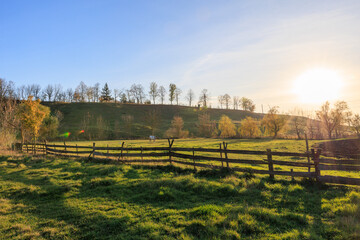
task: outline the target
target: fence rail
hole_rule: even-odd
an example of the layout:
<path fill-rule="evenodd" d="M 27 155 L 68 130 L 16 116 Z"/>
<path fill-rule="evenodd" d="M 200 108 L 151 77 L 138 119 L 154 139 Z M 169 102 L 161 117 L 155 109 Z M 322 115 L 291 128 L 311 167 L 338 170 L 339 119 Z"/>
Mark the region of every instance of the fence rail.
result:
<path fill-rule="evenodd" d="M 358 178 L 353 178 L 337 176 L 321 175 L 322 171 L 339 171 L 360 172 L 360 160 L 320 158 L 321 150 L 313 150 L 301 153 L 295 152 L 275 152 L 270 149 L 263 151 L 246 150 L 228 149 L 228 144 L 224 142 L 217 148 L 195 148 L 173 147 L 174 140 L 168 139 L 169 147 L 124 147 L 124 141 L 120 147 L 97 147 L 94 142 L 92 146 L 82 146 L 63 144 L 49 144 L 45 143 L 33 144 L 24 144 L 21 149 L 29 153 L 40 154 L 47 154 L 60 156 L 89 158 L 99 161 L 114 161 L 122 163 L 139 163 L 143 164 L 152 163 L 164 163 L 184 165 L 193 167 L 195 171 L 197 167 L 218 169 L 227 168 L 237 172 L 245 172 L 253 174 L 264 174 L 268 175 L 272 178 L 277 175 L 284 176 L 312 178 L 324 183 L 331 183 L 351 185 L 360 185 L 360 173 Z M 279 166 L 294 167 L 295 171 L 291 167 L 290 171 L 274 169 L 274 166 Z M 284 157 L 294 157 L 294 160 L 283 160 Z M 254 156 L 245 158 L 244 155 Z M 261 167 L 264 169 L 258 169 L 255 167 Z M 264 159 L 259 160 L 263 155 Z M 276 160 L 272 159 L 276 156 Z"/>

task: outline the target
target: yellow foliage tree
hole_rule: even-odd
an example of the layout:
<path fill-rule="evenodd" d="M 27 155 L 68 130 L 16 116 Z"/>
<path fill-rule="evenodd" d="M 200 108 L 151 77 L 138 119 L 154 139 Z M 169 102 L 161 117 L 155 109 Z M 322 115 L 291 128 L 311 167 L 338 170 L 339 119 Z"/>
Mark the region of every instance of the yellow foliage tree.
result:
<path fill-rule="evenodd" d="M 239 132 L 241 135 L 242 136 L 251 138 L 256 137 L 260 135 L 260 131 L 258 125 L 258 121 L 257 121 L 253 118 L 249 116 L 247 117 L 241 121 L 241 125 L 239 129 Z"/>
<path fill-rule="evenodd" d="M 225 138 L 227 138 L 232 137 L 236 135 L 236 130 L 235 126 L 232 121 L 228 116 L 224 115 L 221 116 L 219 123 L 220 137 Z"/>
<path fill-rule="evenodd" d="M 40 104 L 40 100 L 37 100 L 33 101 L 33 96 L 29 96 L 27 100 L 20 104 L 19 109 L 19 113 L 18 111 L 21 127 L 22 138 L 24 142 L 24 139 L 25 133 L 29 133 L 33 138 L 35 144 L 36 144 L 36 140 L 39 134 L 39 131 L 42 123 L 44 119 L 50 112 L 49 108 L 44 106 Z"/>
<path fill-rule="evenodd" d="M 266 131 L 275 138 L 277 137 L 279 132 L 283 129 L 286 124 L 286 120 L 285 116 L 282 116 L 278 114 L 278 107 L 272 107 L 265 116 L 262 121 L 262 125 L 265 126 Z"/>
<path fill-rule="evenodd" d="M 184 123 L 182 118 L 178 116 L 174 116 L 173 120 L 171 122 L 171 126 L 165 133 L 165 137 L 178 138 L 184 138 L 188 137 L 189 133 L 188 131 L 184 131 L 183 128 Z"/>

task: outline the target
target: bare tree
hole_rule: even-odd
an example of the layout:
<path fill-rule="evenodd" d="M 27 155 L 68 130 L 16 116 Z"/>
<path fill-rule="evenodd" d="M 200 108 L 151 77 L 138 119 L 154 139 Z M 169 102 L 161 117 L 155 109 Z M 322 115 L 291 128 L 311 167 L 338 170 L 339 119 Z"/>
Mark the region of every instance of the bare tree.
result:
<path fill-rule="evenodd" d="M 142 104 L 144 99 L 146 96 L 144 92 L 144 89 L 142 85 L 140 84 L 134 84 L 132 85 L 130 90 L 133 96 L 136 100 L 136 103 L 141 104 Z"/>
<path fill-rule="evenodd" d="M 151 82 L 150 84 L 150 88 L 149 95 L 152 99 L 153 100 L 153 104 L 155 104 L 156 99 L 159 95 L 158 85 L 155 82 Z"/>
<path fill-rule="evenodd" d="M 78 93 L 80 102 L 84 102 L 85 100 L 87 89 L 87 87 L 85 83 L 81 81 L 79 85 L 77 87 L 75 91 Z"/>
<path fill-rule="evenodd" d="M 30 96 L 33 96 L 33 85 L 27 85 L 25 88 L 25 92 L 26 98 Z"/>
<path fill-rule="evenodd" d="M 99 102 L 100 92 L 100 83 L 96 83 L 93 88 L 94 93 L 93 95 L 94 99 L 93 97 L 93 102 Z"/>
<path fill-rule="evenodd" d="M 114 94 L 114 100 L 116 104 L 117 102 L 117 98 L 121 98 L 120 97 L 122 93 L 121 90 L 117 89 L 115 89 L 113 90 Z"/>
<path fill-rule="evenodd" d="M 45 93 L 47 97 L 49 102 L 50 102 L 54 93 L 54 88 L 53 86 L 49 84 L 44 90 L 44 94 Z"/>
<path fill-rule="evenodd" d="M 199 104 L 201 104 L 204 106 L 202 107 L 207 107 L 207 106 L 209 99 L 209 94 L 207 89 L 203 89 L 201 92 L 199 99 Z"/>
<path fill-rule="evenodd" d="M 239 106 L 240 100 L 238 96 L 233 96 L 233 109 L 236 110 L 237 110 Z"/>
<path fill-rule="evenodd" d="M 33 84 L 33 97 L 34 95 L 35 99 L 39 99 L 40 98 L 41 86 L 37 84 Z"/>
<path fill-rule="evenodd" d="M 66 93 L 68 101 L 69 102 L 71 103 L 73 101 L 74 93 L 72 88 L 68 88 L 66 91 Z"/>
<path fill-rule="evenodd" d="M 169 99 L 171 103 L 171 106 L 175 98 L 175 91 L 177 87 L 176 86 L 176 85 L 171 83 L 169 86 Z"/>
<path fill-rule="evenodd" d="M 177 103 L 178 106 L 179 104 L 179 96 L 181 95 L 182 91 L 181 89 L 177 88 L 175 90 L 175 99 Z"/>
<path fill-rule="evenodd" d="M 22 100 L 26 99 L 25 98 L 25 87 L 26 86 L 22 85 L 21 86 L 17 88 L 17 97 Z M 45 93 L 44 91 L 43 94 Z"/>
<path fill-rule="evenodd" d="M 224 102 L 224 96 L 223 95 L 219 95 L 218 98 L 218 103 L 220 104 L 220 108 L 222 109 Z"/>
<path fill-rule="evenodd" d="M 62 90 L 62 86 L 60 84 L 56 84 L 55 86 L 54 84 L 54 101 L 59 101 L 60 99 L 60 94 Z"/>
<path fill-rule="evenodd" d="M 191 106 L 193 101 L 195 97 L 194 91 L 191 89 L 189 89 L 185 97 L 185 99 L 189 102 L 189 106 Z"/>
<path fill-rule="evenodd" d="M 166 94 L 166 89 L 162 86 L 160 86 L 159 89 L 159 93 L 161 101 L 161 104 L 164 104 L 164 102 Z"/>

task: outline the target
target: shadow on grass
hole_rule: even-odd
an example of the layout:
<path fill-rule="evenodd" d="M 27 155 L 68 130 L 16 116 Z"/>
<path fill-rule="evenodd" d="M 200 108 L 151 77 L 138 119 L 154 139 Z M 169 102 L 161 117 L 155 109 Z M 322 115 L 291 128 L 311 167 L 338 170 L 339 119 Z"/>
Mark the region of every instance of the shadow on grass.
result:
<path fill-rule="evenodd" d="M 202 170 L 195 173 L 192 169 L 186 169 L 173 166 L 136 166 L 126 167 L 119 165 L 96 164 L 87 162 L 73 162 L 66 160 L 55 162 L 44 159 L 34 161 L 27 159 L 17 160 L 17 164 L 6 167 L 16 169 L 19 164 L 25 164 L 31 169 L 27 172 L 21 170 L 8 173 L 4 167 L 0 168 L 2 179 L 25 184 L 23 188 L 2 190 L 1 193 L 34 209 L 31 213 L 43 219 L 52 219 L 58 221 L 64 221 L 68 224 L 76 227 L 73 233 L 80 238 L 102 238 L 113 235 L 128 237 L 129 236 L 148 236 L 150 230 L 133 228 L 134 220 L 129 216 L 108 217 L 102 214 L 89 214 L 78 208 L 70 207 L 67 203 L 70 196 L 81 201 L 89 199 L 107 199 L 111 201 L 121 202 L 146 208 L 150 206 L 160 210 L 172 209 L 185 211 L 184 215 L 191 223 L 185 227 L 185 231 L 196 238 L 207 238 L 213 236 L 212 228 L 223 228 L 235 219 L 241 226 L 241 233 L 245 236 L 252 236 L 260 233 L 265 234 L 261 226 L 268 225 L 280 233 L 293 229 L 301 231 L 310 225 L 310 229 L 318 235 L 330 240 L 337 233 L 330 229 L 328 224 L 322 221 L 322 201 L 344 196 L 348 190 L 344 187 L 329 187 L 306 180 L 294 183 L 286 180 L 274 180 L 267 178 L 257 178 L 250 174 L 237 174 L 228 169 L 214 170 Z M 220 214 L 227 216 L 219 226 L 215 225 L 210 229 L 201 219 L 210 222 Z M 68 171 L 67 180 L 80 181 L 78 185 L 54 181 L 65 178 L 58 175 Z M 43 168 L 54 172 L 54 176 L 30 175 L 38 170 L 41 175 Z M 311 216 L 314 220 L 309 222 L 298 214 Z M 0 157 L 0 163 L 9 161 L 8 157 Z M 250 225 L 250 221 L 255 221 L 260 226 Z M 116 180 L 120 175 L 124 182 Z M 247 214 L 249 219 L 243 219 Z M 174 238 L 179 237 L 175 233 Z"/>

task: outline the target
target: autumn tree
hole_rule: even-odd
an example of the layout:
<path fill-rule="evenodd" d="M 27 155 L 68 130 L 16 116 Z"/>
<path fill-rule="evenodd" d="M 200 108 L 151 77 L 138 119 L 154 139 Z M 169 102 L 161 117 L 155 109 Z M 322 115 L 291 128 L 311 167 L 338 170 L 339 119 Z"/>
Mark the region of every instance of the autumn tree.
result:
<path fill-rule="evenodd" d="M 205 112 L 198 115 L 198 125 L 197 123 L 198 131 L 198 136 L 205 137 L 212 137 L 213 133 L 214 135 L 214 130 L 216 129 L 216 125 L 215 121 L 211 121 L 209 112 L 208 114 Z"/>
<path fill-rule="evenodd" d="M 189 133 L 187 130 L 183 130 L 183 127 L 184 123 L 182 118 L 178 116 L 174 116 L 173 120 L 171 122 L 171 126 L 165 133 L 165 137 L 172 138 L 184 138 L 188 137 Z"/>
<path fill-rule="evenodd" d="M 149 95 L 152 99 L 153 100 L 153 104 L 155 104 L 156 99 L 159 95 L 159 91 L 157 83 L 153 82 L 150 83 L 150 88 Z"/>
<path fill-rule="evenodd" d="M 177 88 L 176 85 L 171 83 L 169 86 L 169 100 L 171 104 L 172 106 L 172 104 L 175 99 L 175 92 Z"/>
<path fill-rule="evenodd" d="M 236 134 L 236 130 L 235 126 L 232 121 L 228 116 L 224 115 L 222 115 L 219 121 L 218 128 L 220 132 L 220 137 L 223 138 L 227 138 L 234 137 Z"/>
<path fill-rule="evenodd" d="M 40 104 L 40 100 L 37 100 L 33 101 L 33 96 L 29 96 L 27 100 L 20 104 L 18 113 L 20 121 L 22 137 L 23 141 L 25 136 L 24 133 L 29 133 L 33 139 L 34 143 L 35 144 L 36 144 L 37 136 L 38 138 L 40 128 L 44 119 L 50 112 L 49 108 L 44 106 Z"/>
<path fill-rule="evenodd" d="M 179 104 L 179 102 L 180 96 L 182 92 L 182 90 L 178 88 L 176 88 L 175 93 L 175 99 L 178 106 Z"/>
<path fill-rule="evenodd" d="M 252 138 L 254 137 L 258 137 L 260 134 L 260 130 L 258 126 L 258 121 L 253 118 L 249 116 L 247 117 L 241 121 L 240 125 L 239 132 L 242 137 Z"/>
<path fill-rule="evenodd" d="M 320 110 L 316 111 L 317 118 L 321 121 L 328 135 L 328 137 L 330 140 L 333 136 L 334 131 L 337 131 L 337 136 L 341 125 L 344 123 L 345 119 L 345 113 L 348 109 L 347 103 L 343 101 L 339 101 L 335 103 L 335 107 L 333 108 L 330 107 L 330 103 L 327 101 L 326 103 L 322 105 Z"/>
<path fill-rule="evenodd" d="M 278 108 L 276 105 L 275 107 L 271 107 L 268 112 L 264 117 L 262 121 L 262 123 L 266 130 L 271 136 L 272 134 L 274 139 L 275 138 L 277 137 L 279 132 L 283 129 L 286 123 L 286 119 L 285 116 L 282 116 L 278 114 Z"/>
<path fill-rule="evenodd" d="M 186 101 L 187 100 L 189 104 L 189 106 L 191 106 L 193 101 L 195 97 L 194 91 L 191 89 L 189 89 L 185 97 Z"/>
<path fill-rule="evenodd" d="M 58 134 L 59 121 L 58 117 L 54 115 L 48 114 L 44 119 L 39 131 L 39 135 L 42 139 L 46 140 L 55 138 Z"/>
<path fill-rule="evenodd" d="M 241 105 L 243 110 L 247 111 L 254 112 L 255 108 L 255 105 L 251 99 L 244 97 L 243 96 L 240 100 L 240 105 Z"/>

